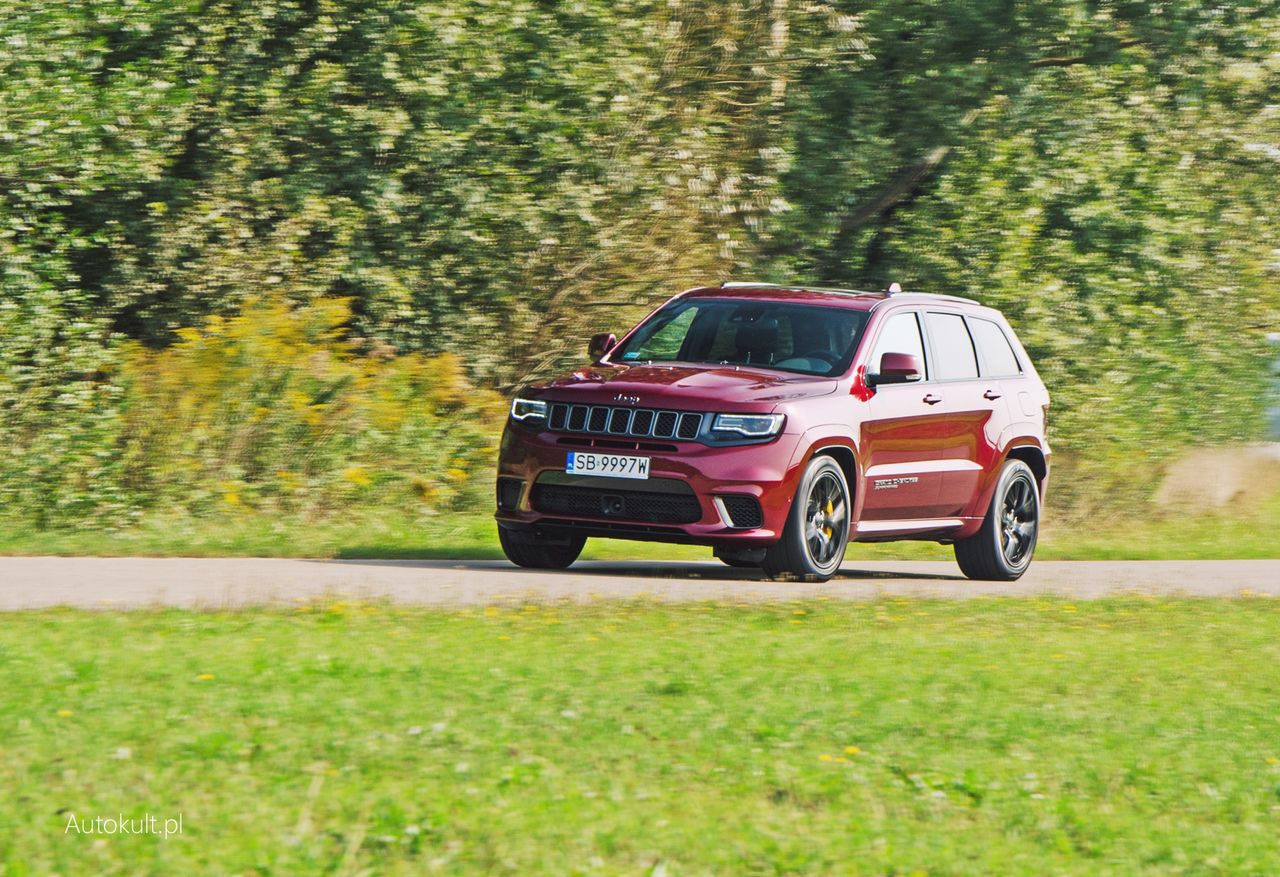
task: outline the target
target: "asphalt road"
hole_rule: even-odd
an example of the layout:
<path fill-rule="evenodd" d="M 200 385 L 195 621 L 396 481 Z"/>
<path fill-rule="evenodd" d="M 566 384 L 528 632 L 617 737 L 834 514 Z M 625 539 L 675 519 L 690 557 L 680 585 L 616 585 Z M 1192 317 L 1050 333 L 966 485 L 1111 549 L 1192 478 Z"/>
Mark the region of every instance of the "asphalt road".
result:
<path fill-rule="evenodd" d="M 566 572 L 523 571 L 501 561 L 415 561 L 244 559 L 0 557 L 0 610 L 61 606 L 108 608 L 163 606 L 218 608 L 302 601 L 326 596 L 385 599 L 400 603 L 428 605 L 472 605 L 517 600 L 576 600 L 645 598 L 676 601 L 724 599 L 771 600 L 817 597 L 854 600 L 891 596 L 958 598 L 1052 594 L 1083 600 L 1124 593 L 1165 594 L 1208 597 L 1262 593 L 1280 596 L 1280 560 L 1218 561 L 1038 562 L 1016 583 L 970 582 L 949 562 L 850 562 L 827 584 L 764 582 L 759 573 L 731 569 L 717 562 L 581 562 Z"/>

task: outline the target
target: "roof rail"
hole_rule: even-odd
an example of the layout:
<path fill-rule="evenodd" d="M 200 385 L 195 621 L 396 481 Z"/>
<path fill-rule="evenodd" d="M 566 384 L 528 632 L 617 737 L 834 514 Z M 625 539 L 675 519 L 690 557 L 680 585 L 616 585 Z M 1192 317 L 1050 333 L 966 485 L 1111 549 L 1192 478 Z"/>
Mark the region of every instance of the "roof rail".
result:
<path fill-rule="evenodd" d="M 720 289 L 747 289 L 751 288 L 774 289 L 792 289 L 801 291 L 882 297 L 888 299 L 895 299 L 902 296 L 921 297 L 944 301 L 954 301 L 975 304 L 981 304 L 976 299 L 946 294 L 912 291 L 902 291 L 898 284 L 893 283 L 887 291 L 868 291 L 851 289 L 813 286 L 802 284 L 785 285 L 773 283 L 750 281 L 725 281 L 720 284 Z"/>
<path fill-rule="evenodd" d="M 861 296 L 879 296 L 884 293 L 868 291 L 840 288 L 805 286 L 801 286 L 800 288 L 808 291 L 830 293 L 847 294 Z"/>
<path fill-rule="evenodd" d="M 884 293 L 849 289 L 813 286 L 805 284 L 793 284 L 785 285 L 773 283 L 742 281 L 727 281 L 720 284 L 720 288 L 725 289 L 759 288 L 774 289 L 787 289 L 800 291 L 845 294 L 863 296 L 871 295 L 876 297 Z"/>
<path fill-rule="evenodd" d="M 971 298 L 947 294 L 934 293 L 914 291 L 895 292 L 888 298 L 895 299 L 905 296 L 954 301 L 973 304 L 981 304 L 978 300 Z"/>

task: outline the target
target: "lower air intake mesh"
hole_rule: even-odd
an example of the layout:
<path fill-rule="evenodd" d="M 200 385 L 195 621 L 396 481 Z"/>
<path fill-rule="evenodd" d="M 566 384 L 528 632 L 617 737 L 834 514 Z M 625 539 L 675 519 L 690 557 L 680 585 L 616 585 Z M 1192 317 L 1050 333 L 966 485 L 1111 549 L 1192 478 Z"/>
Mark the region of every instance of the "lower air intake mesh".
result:
<path fill-rule="evenodd" d="M 720 497 L 731 524 L 734 528 L 753 529 L 763 526 L 764 521 L 761 506 L 754 496 L 734 495 Z"/>

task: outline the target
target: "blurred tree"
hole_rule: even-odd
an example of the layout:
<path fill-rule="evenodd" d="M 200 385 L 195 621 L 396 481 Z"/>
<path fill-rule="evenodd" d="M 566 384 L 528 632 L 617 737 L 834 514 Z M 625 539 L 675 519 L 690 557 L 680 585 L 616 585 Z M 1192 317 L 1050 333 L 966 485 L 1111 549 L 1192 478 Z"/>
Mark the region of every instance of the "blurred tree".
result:
<path fill-rule="evenodd" d="M 593 330 L 620 329 L 680 287 L 737 275 L 878 287 L 893 277 L 909 286 L 972 294 L 1004 308 L 1019 325 L 1058 400 L 1054 436 L 1067 452 L 1105 437 L 1118 457 L 1187 441 L 1243 439 L 1261 429 L 1265 331 L 1280 311 L 1276 206 L 1280 192 L 1280 5 L 1270 0 L 1152 5 L 1123 1 L 887 0 L 871 5 L 835 0 L 583 0 L 576 2 L 244 0 L 0 0 L 0 440 L 12 448 L 0 481 L 26 480 L 25 503 L 79 510 L 129 504 L 121 468 L 122 341 L 163 349 L 209 315 L 234 316 L 249 299 L 304 306 L 335 296 L 353 303 L 344 331 L 356 352 L 459 353 L 472 381 L 504 389 L 581 359 L 582 339 Z"/>

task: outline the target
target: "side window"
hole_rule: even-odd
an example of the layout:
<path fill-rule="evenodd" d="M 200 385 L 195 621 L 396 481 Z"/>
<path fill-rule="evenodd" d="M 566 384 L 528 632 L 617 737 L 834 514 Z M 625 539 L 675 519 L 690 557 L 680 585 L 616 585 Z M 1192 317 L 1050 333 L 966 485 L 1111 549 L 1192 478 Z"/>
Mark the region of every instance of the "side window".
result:
<path fill-rule="evenodd" d="M 993 377 L 1017 377 L 1021 371 L 1015 354 L 1007 338 L 1001 328 L 995 323 L 987 320 L 970 318 L 969 325 L 980 356 L 983 375 Z"/>
<path fill-rule="evenodd" d="M 978 378 L 978 370 L 974 347 L 963 317 L 953 314 L 929 312 L 926 317 L 929 334 L 935 359 L 934 368 L 936 378 L 942 380 Z"/>
<path fill-rule="evenodd" d="M 918 357 L 923 366 L 927 363 L 918 319 L 916 313 L 908 312 L 891 316 L 880 333 L 867 368 L 871 371 L 878 371 L 881 358 L 886 352 L 912 354 Z M 930 376 L 926 365 L 926 377 Z"/>

